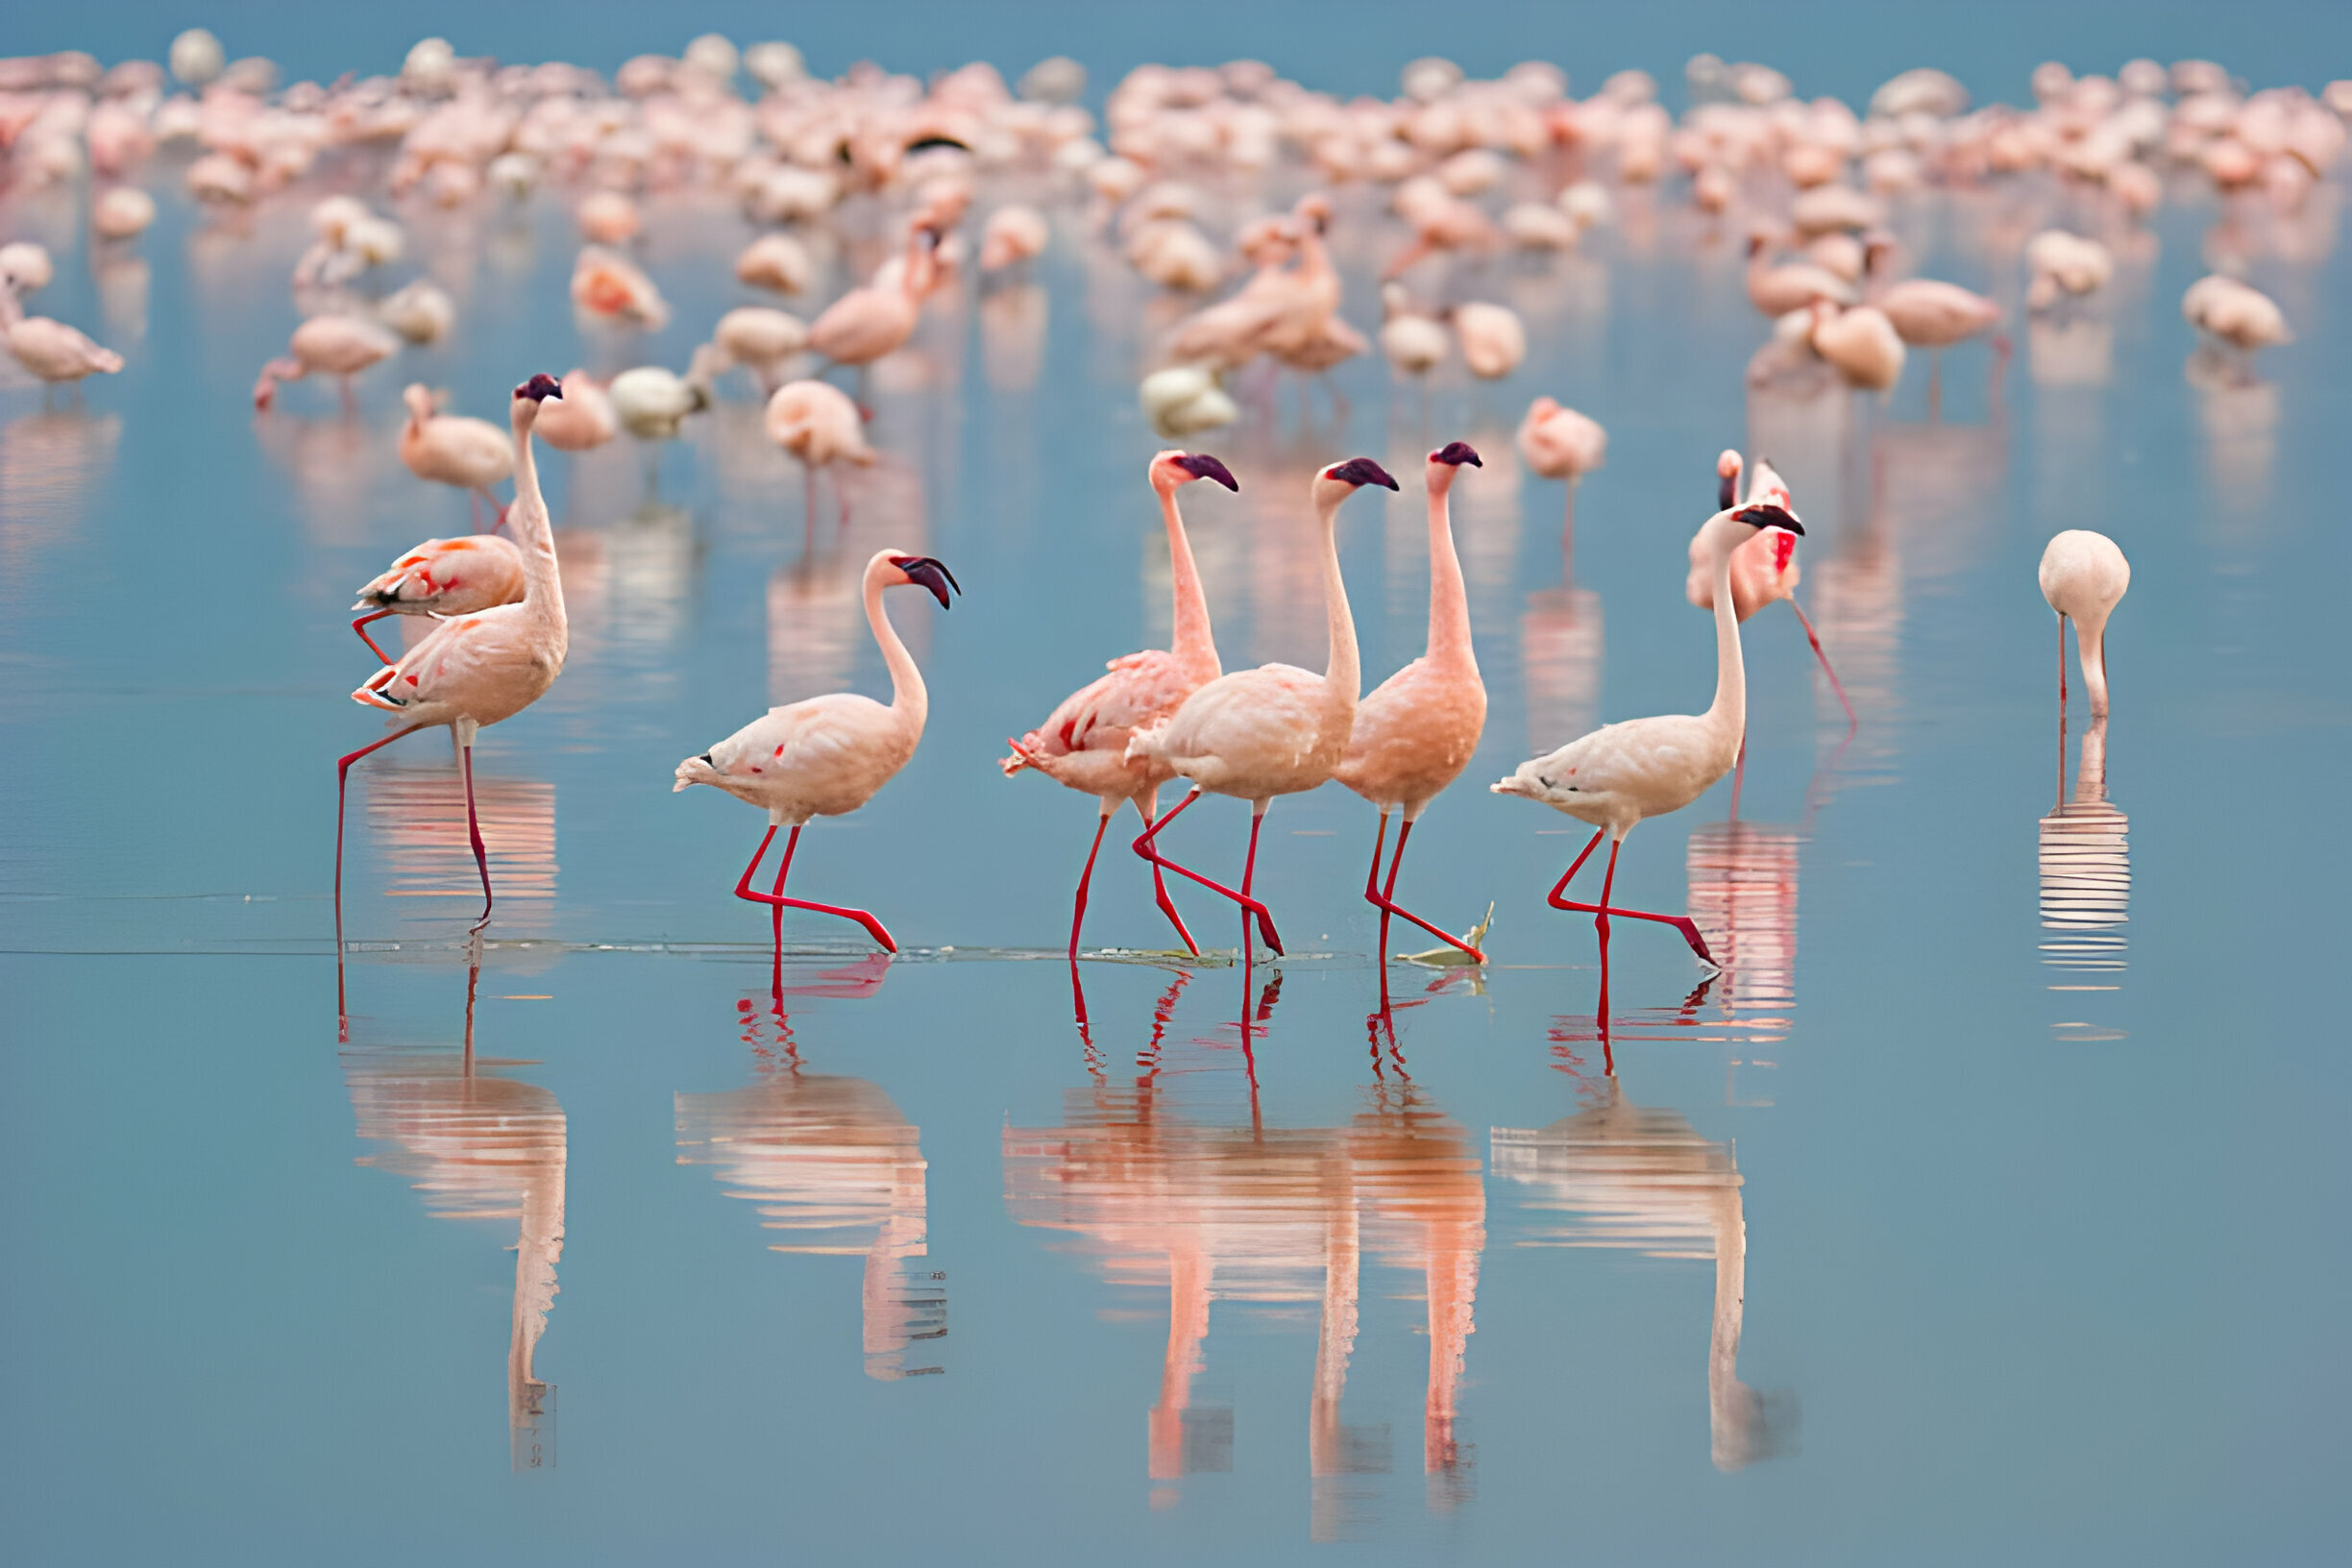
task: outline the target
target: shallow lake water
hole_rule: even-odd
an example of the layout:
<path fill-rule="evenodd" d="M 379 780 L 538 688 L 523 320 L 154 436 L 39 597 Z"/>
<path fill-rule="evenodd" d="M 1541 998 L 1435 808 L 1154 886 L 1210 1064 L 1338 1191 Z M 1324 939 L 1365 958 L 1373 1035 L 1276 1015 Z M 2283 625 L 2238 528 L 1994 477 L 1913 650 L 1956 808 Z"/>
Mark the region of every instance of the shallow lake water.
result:
<path fill-rule="evenodd" d="M 77 195 L 0 200 L 0 226 L 58 252 L 49 313 L 93 327 L 131 360 L 79 402 L 0 385 L 0 958 L 11 1027 L 0 1059 L 0 1539 L 31 1561 L 1291 1560 L 1321 1540 L 1379 1560 L 2315 1560 L 2343 1527 L 2348 1067 L 2334 1016 L 2352 712 L 2340 667 L 2340 444 L 2352 405 L 2338 184 L 2291 222 L 2176 191 L 2095 311 L 2026 327 L 2018 246 L 2070 200 L 2039 184 L 1898 209 L 1919 265 L 2009 304 L 2015 354 L 1949 353 L 1934 418 L 1921 364 L 1887 402 L 1749 394 L 1740 372 L 1762 337 L 1731 243 L 1638 194 L 1580 256 L 1461 271 L 1451 286 L 1520 308 L 1535 349 L 1508 382 L 1396 389 L 1367 361 L 1208 439 L 1242 489 L 1183 493 L 1227 666 L 1322 657 L 1307 484 L 1317 463 L 1369 453 L 1406 481 L 1340 514 L 1368 685 L 1420 650 L 1427 596 L 1421 455 L 1450 438 L 1481 450 L 1454 511 L 1491 707 L 1479 758 L 1416 829 L 1402 895 L 1452 930 L 1495 910 L 1485 971 L 1389 965 L 1387 1016 L 1361 882 L 1374 815 L 1336 786 L 1273 808 L 1257 871 L 1292 955 L 1238 965 L 1231 908 L 1178 891 L 1212 962 L 1180 966 L 1117 829 L 1095 883 L 1078 1018 L 1061 945 L 1093 816 L 1085 799 L 993 761 L 1107 657 L 1166 637 L 1166 564 L 1133 381 L 1170 316 L 1070 206 L 1028 283 L 945 296 L 872 385 L 881 464 L 814 514 L 742 381 L 647 474 L 637 448 L 545 459 L 574 629 L 570 665 L 544 702 L 482 736 L 478 789 L 500 904 L 478 955 L 464 938 L 478 894 L 447 741 L 420 735 L 353 772 L 341 964 L 332 938 L 333 759 L 380 732 L 343 694 L 375 667 L 346 628 L 351 589 L 415 539 L 466 527 L 464 499 L 411 479 L 395 454 L 401 383 L 422 379 L 490 417 L 529 372 L 678 362 L 736 290 L 724 265 L 748 230 L 718 198 L 658 203 L 647 257 L 676 324 L 634 338 L 575 325 L 562 208 L 409 213 L 411 256 L 459 299 L 465 331 L 365 377 L 354 413 L 306 384 L 257 418 L 242 392 L 289 330 L 300 203 L 224 225 L 159 181 L 163 215 L 132 258 L 88 255 Z M 1727 784 L 1628 841 L 1620 898 L 1697 917 L 1727 964 L 1710 976 L 1669 930 L 1621 922 L 1604 981 L 1592 925 L 1543 905 L 1582 830 L 1483 784 L 1601 721 L 1704 705 L 1715 649 L 1682 577 L 1724 446 L 1770 454 L 1806 519 L 1801 596 L 1859 713 L 1851 732 L 1790 614 L 1750 622 L 1751 746 L 1735 819 Z M 883 545 L 939 555 L 964 586 L 951 613 L 896 596 L 934 702 L 919 754 L 867 810 L 804 836 L 795 890 L 873 908 L 906 950 L 878 959 L 841 922 L 794 915 L 772 972 L 762 912 L 728 895 L 762 823 L 715 791 L 671 795 L 671 768 L 775 701 L 885 680 L 855 599 L 858 567 Z M 2071 526 L 2112 533 L 2135 569 L 2110 635 L 2113 721 L 2062 755 L 2042 544 Z M 2175 304 L 2222 226 L 2299 334 L 2245 386 L 2200 374 Z M 1609 461 L 1575 497 L 1521 469 L 1509 433 L 1537 391 L 1603 420 Z M 1358 324 L 1401 230 L 1349 190 L 1333 226 Z M 1212 800 L 1169 831 L 1191 864 L 1237 875 L 1246 813 Z"/>

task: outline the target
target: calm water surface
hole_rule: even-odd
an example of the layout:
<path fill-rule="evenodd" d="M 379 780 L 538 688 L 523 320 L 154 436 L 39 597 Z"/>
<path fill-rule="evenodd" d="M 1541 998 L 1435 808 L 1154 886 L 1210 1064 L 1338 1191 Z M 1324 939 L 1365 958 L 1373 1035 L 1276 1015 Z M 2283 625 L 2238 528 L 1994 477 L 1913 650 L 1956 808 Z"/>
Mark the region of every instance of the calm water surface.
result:
<path fill-rule="evenodd" d="M 1415 834 L 1409 901 L 1458 930 L 1496 906 L 1485 975 L 1392 966 L 1385 1024 L 1360 878 L 1372 814 L 1336 788 L 1276 806 L 1259 875 L 1295 950 L 1280 967 L 1089 961 L 1082 1031 L 1058 949 L 1092 815 L 1081 798 L 992 762 L 1106 656 L 1165 637 L 1165 564 L 1132 379 L 1165 312 L 1071 214 L 1032 287 L 945 301 L 876 383 L 882 450 L 846 533 L 814 517 L 742 384 L 645 478 L 629 445 L 548 463 L 574 625 L 572 664 L 547 701 L 483 737 L 479 791 L 502 901 L 476 974 L 462 940 L 472 870 L 446 742 L 419 736 L 354 774 L 346 965 L 331 946 L 332 759 L 379 731 L 343 695 L 371 666 L 345 627 L 351 586 L 464 509 L 398 464 L 399 385 L 422 378 L 489 415 L 529 371 L 676 362 L 721 307 L 743 225 L 717 203 L 661 208 L 649 257 L 679 324 L 649 341 L 582 333 L 561 295 L 572 245 L 560 208 L 409 217 L 412 251 L 462 303 L 460 339 L 372 374 L 353 416 L 306 384 L 257 421 L 241 392 L 287 332 L 299 208 L 212 225 L 163 185 L 164 216 L 133 259 L 92 268 L 71 197 L 0 201 L 0 225 L 58 250 L 50 313 L 100 329 L 131 363 L 75 405 L 0 387 L 0 966 L 11 1005 L 0 1066 L 0 1470 L 12 1560 L 467 1561 L 1290 1559 L 1322 1539 L 1380 1560 L 2316 1560 L 2343 1527 L 2348 1068 L 2337 993 L 2348 702 L 2340 667 L 2340 434 L 2352 413 L 2335 185 L 2294 225 L 2242 216 L 2233 236 L 2299 332 L 2257 386 L 2200 389 L 2175 306 L 2222 210 L 2191 191 L 2132 249 L 2103 311 L 2018 340 L 1997 393 L 1981 348 L 1950 355 L 1936 421 L 1920 372 L 1885 405 L 1749 398 L 1739 372 L 1761 336 L 1731 250 L 1638 200 L 1585 256 L 1456 279 L 1526 313 L 1536 353 L 1511 382 L 1391 395 L 1378 367 L 1212 441 L 1243 491 L 1185 494 L 1227 664 L 1322 657 L 1305 486 L 1316 463 L 1367 452 L 1408 481 L 1343 513 L 1343 554 L 1373 679 L 1419 650 L 1426 588 L 1419 455 L 1465 437 L 1487 458 L 1455 492 L 1491 719 L 1478 762 Z M 1752 747 L 1736 821 L 1725 787 L 1629 841 L 1620 889 L 1634 906 L 1692 910 L 1729 960 L 1709 981 L 1668 931 L 1619 929 L 1605 1012 L 1592 928 L 1540 901 L 1580 840 L 1571 823 L 1477 787 L 1600 720 L 1703 705 L 1714 651 L 1681 579 L 1722 446 L 1768 452 L 1797 489 L 1805 598 L 1861 713 L 1851 737 L 1785 611 L 1751 623 Z M 772 702 L 884 678 L 855 602 L 855 571 L 882 544 L 942 555 L 967 589 L 951 615 L 898 600 L 935 702 L 921 754 L 865 814 L 810 830 L 795 888 L 875 908 L 908 949 L 885 963 L 805 917 L 774 992 L 760 914 L 726 895 L 761 824 L 715 792 L 672 797 L 669 769 Z M 2040 547 L 2060 527 L 2110 531 L 2136 570 L 2109 640 L 2117 705 L 2098 758 L 2060 757 Z M 2017 300 L 2021 240 L 2068 206 L 2029 188 L 1901 211 L 1923 269 Z M 1597 414 L 1613 439 L 1563 538 L 1561 490 L 1518 471 L 1508 430 L 1537 390 Z M 1138 863 L 1118 850 L 1097 875 L 1090 940 L 1134 949 L 1165 942 Z M 1394 233 L 1353 192 L 1335 228 L 1360 324 Z M 1212 873 L 1238 870 L 1245 814 L 1212 801 L 1171 835 Z M 1198 929 L 1232 951 L 1230 910 L 1180 894 Z"/>

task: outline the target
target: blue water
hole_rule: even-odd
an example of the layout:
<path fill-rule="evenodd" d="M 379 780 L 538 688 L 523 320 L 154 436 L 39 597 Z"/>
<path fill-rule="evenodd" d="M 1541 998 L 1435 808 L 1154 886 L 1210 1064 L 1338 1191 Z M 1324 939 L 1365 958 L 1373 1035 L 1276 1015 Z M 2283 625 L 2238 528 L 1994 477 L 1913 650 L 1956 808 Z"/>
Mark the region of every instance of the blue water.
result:
<path fill-rule="evenodd" d="M 1373 816 L 1336 788 L 1275 806 L 1258 873 L 1295 957 L 1249 968 L 1089 961 L 1082 1032 L 1059 950 L 1092 814 L 1082 799 L 992 760 L 1111 655 L 1165 638 L 1165 565 L 1133 388 L 1147 295 L 1073 219 L 1023 296 L 943 301 L 875 397 L 882 452 L 845 536 L 814 518 L 742 383 L 645 478 L 634 449 L 547 462 L 573 617 L 573 659 L 545 702 L 483 735 L 478 780 L 502 902 L 473 975 L 471 867 L 445 741 L 406 740 L 354 773 L 341 972 L 331 943 L 332 759 L 379 733 L 344 695 L 372 666 L 346 628 L 349 591 L 414 539 L 465 527 L 463 499 L 413 481 L 394 454 L 401 382 L 424 379 L 490 416 L 528 372 L 680 361 L 722 307 L 744 225 L 719 203 L 656 204 L 649 258 L 677 321 L 648 339 L 582 335 L 561 293 L 574 241 L 552 196 L 519 214 L 403 215 L 467 330 L 368 375 L 354 418 L 309 384 L 257 420 L 243 394 L 290 329 L 299 202 L 223 227 L 160 179 L 143 276 L 92 272 L 74 194 L 0 195 L 0 233 L 43 237 L 61 263 L 39 307 L 113 342 L 131 362 L 78 402 L 0 386 L 0 970 L 9 999 L 0 1106 L 0 1541 L 10 1561 L 1292 1560 L 1320 1539 L 1373 1560 L 2312 1562 L 2342 1532 L 2347 1070 L 2333 996 L 2351 709 L 2336 661 L 2339 434 L 2352 414 L 2335 184 L 2293 230 L 2252 225 L 2253 273 L 2296 328 L 2255 387 L 2200 390 L 2176 307 L 2218 204 L 2178 191 L 2085 335 L 2018 337 L 1997 404 L 1981 347 L 1948 355 L 1935 423 L 1920 365 L 1887 404 L 1752 401 L 1740 371 L 1763 334 L 1728 252 L 1634 201 L 1582 257 L 1461 280 L 1527 314 L 1535 353 L 1509 382 L 1392 393 L 1379 366 L 1344 369 L 1345 425 L 1318 396 L 1209 440 L 1244 488 L 1184 493 L 1227 663 L 1321 659 L 1304 492 L 1315 464 L 1363 452 L 1408 480 L 1342 513 L 1343 556 L 1372 679 L 1419 651 L 1426 597 L 1419 455 L 1463 437 L 1488 457 L 1455 492 L 1490 718 L 1479 759 L 1416 829 L 1402 894 L 1454 930 L 1496 907 L 1484 976 L 1391 964 L 1387 1028 L 1360 882 Z M 1770 453 L 1806 517 L 1803 597 L 1861 714 L 1851 738 L 1792 616 L 1751 622 L 1752 742 L 1736 824 L 1726 786 L 1628 842 L 1621 900 L 1699 915 L 1730 965 L 1706 980 L 1670 931 L 1621 922 L 1603 979 L 1592 927 L 1541 902 L 1582 834 L 1481 784 L 1598 721 L 1704 704 L 1712 632 L 1681 596 L 1686 548 L 1726 445 Z M 840 923 L 795 916 L 777 995 L 760 913 L 727 895 L 762 824 L 715 791 L 671 796 L 670 768 L 779 699 L 882 681 L 850 575 L 883 544 L 939 554 L 966 589 L 951 612 L 894 603 L 930 674 L 932 721 L 918 758 L 863 814 L 808 831 L 795 889 L 875 909 L 908 951 L 870 961 Z M 2113 627 L 2104 813 L 2059 752 L 2050 618 L 2033 584 L 2043 541 L 2068 526 L 2112 533 L 2135 570 Z M 2034 189 L 1994 203 L 1922 198 L 1897 220 L 1924 270 L 2018 301 L 2017 240 L 2068 207 Z M 1609 465 L 1580 487 L 1566 565 L 1560 488 L 1519 473 L 1508 432 L 1539 390 L 1608 425 Z M 1115 839 L 1095 878 L 1090 944 L 1164 945 L 1143 872 Z M 1333 227 L 1360 326 L 1398 231 L 1353 192 Z M 1213 800 L 1169 836 L 1212 875 L 1239 870 L 1244 813 Z M 1410 31 L 1335 45 L 1334 86 L 1416 51 Z M 352 59 L 440 23 L 354 16 Z M 1858 95 L 1880 72 L 1881 36 L 1822 68 Z M 1679 20 L 1603 61 L 1678 67 Z M 1286 65 L 1318 54 L 1304 16 L 1250 49 Z M 1230 910 L 1180 893 L 1205 945 L 1234 945 Z M 956 60 L 963 16 L 904 62 Z"/>

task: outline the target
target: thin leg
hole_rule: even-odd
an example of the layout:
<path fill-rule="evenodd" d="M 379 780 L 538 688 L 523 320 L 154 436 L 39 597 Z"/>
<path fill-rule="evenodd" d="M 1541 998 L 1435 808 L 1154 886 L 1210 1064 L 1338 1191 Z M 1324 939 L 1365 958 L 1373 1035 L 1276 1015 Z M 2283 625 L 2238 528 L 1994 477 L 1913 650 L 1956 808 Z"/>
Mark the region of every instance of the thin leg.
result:
<path fill-rule="evenodd" d="M 778 910 L 790 908 L 829 915 L 856 921 L 886 950 L 895 954 L 898 945 L 875 917 L 862 910 L 782 896 L 780 893 L 761 894 L 749 888 L 749 878 L 760 858 L 756 854 L 753 861 L 747 869 L 736 889 L 736 896 L 769 905 Z M 787 866 L 796 848 L 800 827 L 794 826 L 784 853 Z M 772 823 L 759 850 L 762 856 L 775 831 Z M 776 887 L 780 889 L 784 883 L 780 874 Z"/>
<path fill-rule="evenodd" d="M 1162 867 L 1154 861 L 1152 870 L 1157 905 L 1173 926 L 1189 955 L 1198 957 L 1198 949 L 1166 888 Z M 1150 825 L 1156 801 L 1156 791 L 1149 799 L 1138 798 L 1133 802 L 1147 829 Z"/>
<path fill-rule="evenodd" d="M 1797 615 L 1812 648 L 1849 720 L 1850 728 L 1858 726 L 1858 719 L 1843 686 L 1828 660 L 1814 626 L 1797 600 L 1792 596 L 1786 601 Z"/>
<path fill-rule="evenodd" d="M 1249 895 L 1254 880 L 1254 866 L 1263 816 L 1263 806 L 1253 807 L 1250 835 L 1241 888 L 1244 897 Z M 1241 943 L 1245 951 L 1250 945 L 1250 914 L 1246 907 L 1241 911 L 1242 926 Z"/>
<path fill-rule="evenodd" d="M 338 759 L 338 798 L 336 823 L 336 855 L 333 886 L 338 949 L 341 944 L 341 911 L 340 898 L 343 854 L 343 829 L 348 772 L 355 762 L 424 726 L 410 725 Z"/>
<path fill-rule="evenodd" d="M 779 903 L 771 906 L 772 967 L 780 995 L 781 955 L 781 929 L 783 906 Z M 788 841 L 786 852 L 781 858 L 772 892 L 780 897 L 788 875 L 796 841 L 796 834 Z"/>
<path fill-rule="evenodd" d="M 1392 914 L 1409 921 L 1482 964 L 1485 960 L 1482 952 L 1399 905 L 1392 898 L 1402 858 L 1413 822 L 1409 819 L 1401 822 L 1399 835 L 1384 891 L 1376 895 L 1367 887 L 1367 895 L 1383 911 L 1381 937 L 1384 964 L 1386 946 L 1388 919 Z M 1376 844 L 1376 866 L 1379 851 Z M 1385 817 L 1384 813 L 1383 825 L 1384 831 Z"/>
<path fill-rule="evenodd" d="M 1711 966 L 1719 968 L 1697 926 L 1689 918 L 1642 912 L 1608 905 L 1609 887 L 1605 883 L 1603 903 L 1598 905 L 1566 900 L 1560 895 L 1606 833 L 1604 829 L 1598 831 L 1547 896 L 1548 905 L 1565 911 L 1622 916 L 1671 925 L 1682 934 L 1696 955 Z M 1617 847 L 1611 845 L 1611 880 Z M 1605 933 L 1605 922 L 1598 919 L 1596 923 Z"/>
<path fill-rule="evenodd" d="M 1087 906 L 1090 877 L 1111 815 L 1110 809 L 1104 809 L 1098 820 L 1098 825 L 1076 894 L 1067 954 L 1074 965 L 1078 956 L 1081 931 Z"/>
<path fill-rule="evenodd" d="M 355 619 L 352 624 L 352 629 L 386 666 L 397 664 L 398 660 L 385 652 L 377 645 L 364 629 L 370 624 L 398 613 L 389 609 L 383 609 Z"/>
<path fill-rule="evenodd" d="M 459 743 L 460 770 L 464 792 L 470 844 L 478 865 L 485 899 L 483 911 L 470 930 L 478 934 L 485 927 L 491 917 L 493 902 L 491 883 L 487 868 L 486 847 L 478 823 L 472 765 L 473 746 L 469 743 Z"/>
<path fill-rule="evenodd" d="M 1364 894 L 1365 900 L 1382 909 L 1375 957 L 1381 968 L 1384 1007 L 1386 984 L 1385 968 L 1388 940 L 1389 911 L 1384 907 L 1379 886 L 1380 872 L 1389 813 L 1384 809 L 1380 812 L 1375 845 L 1368 872 Z"/>
<path fill-rule="evenodd" d="M 1262 936 L 1268 946 L 1279 956 L 1284 950 L 1269 914 L 1262 902 L 1218 883 L 1159 854 L 1155 845 L 1156 836 L 1179 815 L 1201 797 L 1201 792 L 1194 788 L 1178 804 L 1147 826 L 1146 830 L 1133 844 L 1134 852 L 1155 865 L 1176 872 L 1238 904 L 1258 917 Z M 1249 944 L 1244 942 L 1245 958 Z"/>

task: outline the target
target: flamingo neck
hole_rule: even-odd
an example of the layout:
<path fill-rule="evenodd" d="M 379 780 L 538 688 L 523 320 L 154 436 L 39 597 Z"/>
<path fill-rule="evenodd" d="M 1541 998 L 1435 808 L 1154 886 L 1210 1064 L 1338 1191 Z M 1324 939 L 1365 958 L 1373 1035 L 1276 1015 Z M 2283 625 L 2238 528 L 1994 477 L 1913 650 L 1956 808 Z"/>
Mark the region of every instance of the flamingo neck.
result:
<path fill-rule="evenodd" d="M 1342 739 L 1352 723 L 1353 713 L 1360 696 L 1360 674 L 1357 636 L 1341 573 L 1335 535 L 1338 502 L 1335 501 L 1322 509 L 1321 522 L 1324 548 L 1323 581 L 1327 611 L 1328 639 L 1326 708 Z"/>
<path fill-rule="evenodd" d="M 863 585 L 864 605 L 869 625 L 884 657 L 893 684 L 892 710 L 919 732 L 927 717 L 927 690 L 918 666 L 890 621 L 883 604 L 884 584 L 881 574 L 887 563 L 887 557 L 879 557 L 868 567 Z"/>
<path fill-rule="evenodd" d="M 1730 561 L 1736 543 L 1720 533 L 1712 542 L 1713 565 L 1713 606 L 1718 647 L 1718 684 L 1714 699 L 1703 718 L 1710 727 L 1729 736 L 1728 745 L 1735 748 L 1745 730 L 1745 685 L 1743 657 L 1730 583 Z"/>
<path fill-rule="evenodd" d="M 2109 710 L 2108 689 L 2104 670 L 2103 643 L 2106 615 L 2102 613 L 2095 620 L 2079 616 L 2075 617 L 2075 636 L 2083 682 L 2090 698 L 2094 718 L 2103 718 Z"/>
<path fill-rule="evenodd" d="M 1205 663 L 1212 672 L 1219 670 L 1205 593 L 1179 507 L 1174 487 L 1162 487 L 1160 496 L 1170 553 L 1173 607 L 1172 624 L 1172 651 L 1185 661 Z"/>
<path fill-rule="evenodd" d="M 540 483 L 531 435 L 536 411 L 514 421 L 515 469 L 515 499 L 507 513 L 507 530 L 522 552 L 526 581 L 525 603 L 549 614 L 559 628 L 567 625 L 558 560 L 552 539 L 550 514 Z"/>
<path fill-rule="evenodd" d="M 1451 528 L 1449 492 L 1444 489 L 1431 491 L 1429 523 L 1431 587 L 1427 656 L 1432 663 L 1460 668 L 1474 674 L 1477 671 L 1465 584 Z"/>

